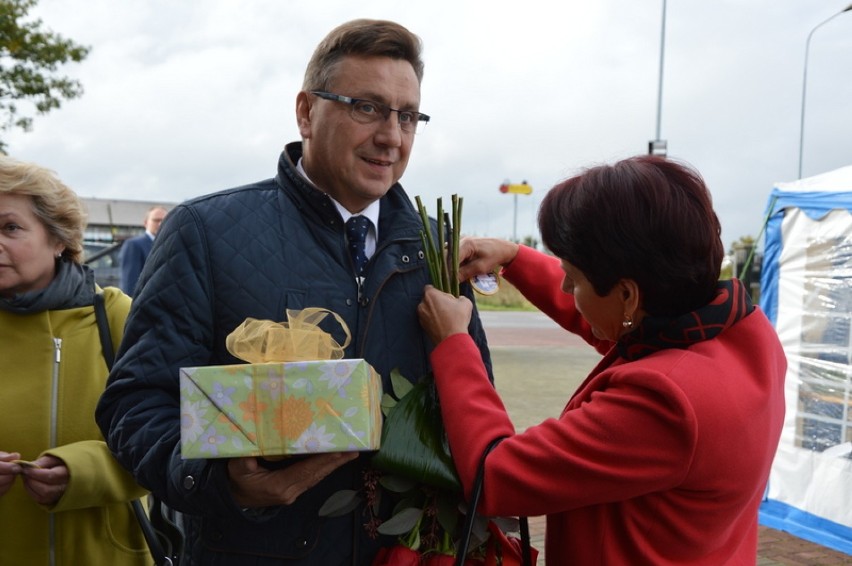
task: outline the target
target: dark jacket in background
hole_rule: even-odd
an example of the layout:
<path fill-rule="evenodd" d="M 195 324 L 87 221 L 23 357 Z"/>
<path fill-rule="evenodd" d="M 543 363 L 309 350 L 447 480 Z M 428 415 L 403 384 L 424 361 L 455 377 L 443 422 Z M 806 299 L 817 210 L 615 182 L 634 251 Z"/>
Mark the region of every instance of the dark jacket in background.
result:
<path fill-rule="evenodd" d="M 147 257 L 152 249 L 153 243 L 153 239 L 146 233 L 139 236 L 128 239 L 122 244 L 120 254 L 120 287 L 128 295 L 133 296 L 136 285 Z"/>
<path fill-rule="evenodd" d="M 385 390 L 390 390 L 390 371 L 395 368 L 413 382 L 429 371 L 430 342 L 420 328 L 416 311 L 429 277 L 420 237 L 421 219 L 401 186 L 395 184 L 381 201 L 378 248 L 367 264 L 363 288 L 359 289 L 345 244 L 342 220 L 330 198 L 307 183 L 295 170 L 302 144 L 290 144 L 281 155 L 276 178 L 188 201 L 170 212 L 156 240 L 134 302 L 117 362 L 95 416 L 112 450 L 143 486 L 186 515 L 193 564 L 282 564 L 361 564 L 369 563 L 379 544 L 366 538 L 361 507 L 343 518 L 321 519 L 317 510 L 334 491 L 363 487 L 361 473 L 371 454 L 342 467 L 288 506 L 245 513 L 230 499 L 224 460 L 181 460 L 179 443 L 180 419 L 178 367 L 239 363 L 225 350 L 225 337 L 247 317 L 282 321 L 286 310 L 322 306 L 342 316 L 353 335 L 344 357 L 365 359 L 382 375 Z M 480 321 L 475 315 L 470 328 L 490 372 L 490 359 Z M 331 322 L 327 328 L 342 343 L 344 334 Z"/>

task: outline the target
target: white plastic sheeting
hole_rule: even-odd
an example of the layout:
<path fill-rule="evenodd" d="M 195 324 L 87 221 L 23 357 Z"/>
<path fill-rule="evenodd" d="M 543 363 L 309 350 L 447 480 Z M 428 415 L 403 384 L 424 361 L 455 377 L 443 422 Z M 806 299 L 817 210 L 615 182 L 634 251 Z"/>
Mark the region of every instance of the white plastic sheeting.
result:
<path fill-rule="evenodd" d="M 852 170 L 852 166 L 790 183 L 780 183 L 773 189 L 768 203 L 765 251 L 761 281 L 761 306 L 775 325 L 788 359 L 785 391 L 787 412 L 778 451 L 774 460 L 765 502 L 761 510 L 761 522 L 842 551 L 852 554 L 852 212 Z"/>

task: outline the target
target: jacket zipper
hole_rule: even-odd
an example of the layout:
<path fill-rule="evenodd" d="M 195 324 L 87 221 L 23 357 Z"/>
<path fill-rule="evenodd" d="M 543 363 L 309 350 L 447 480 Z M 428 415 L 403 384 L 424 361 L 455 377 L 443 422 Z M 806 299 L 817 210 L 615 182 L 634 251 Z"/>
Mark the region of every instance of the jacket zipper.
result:
<path fill-rule="evenodd" d="M 62 338 L 53 338 L 54 344 L 54 361 L 52 374 L 51 391 L 51 419 L 49 441 L 49 448 L 55 448 L 57 440 L 57 423 L 59 375 L 59 369 L 61 361 L 61 356 Z"/>
<path fill-rule="evenodd" d="M 57 426 L 58 416 L 58 405 L 59 373 L 61 361 L 62 338 L 54 337 L 54 362 L 52 370 L 51 397 L 50 438 L 49 448 L 56 447 L 58 436 Z M 55 535 L 55 515 L 51 513 L 48 518 L 49 520 L 48 528 L 49 544 L 49 562 L 51 566 L 55 565 L 56 561 L 55 550 L 56 546 Z"/>

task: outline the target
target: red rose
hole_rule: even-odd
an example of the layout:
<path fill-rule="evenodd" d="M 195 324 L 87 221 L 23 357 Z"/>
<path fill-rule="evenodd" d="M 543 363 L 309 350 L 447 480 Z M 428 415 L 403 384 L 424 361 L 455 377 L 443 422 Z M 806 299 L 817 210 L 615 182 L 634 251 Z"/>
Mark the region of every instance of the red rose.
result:
<path fill-rule="evenodd" d="M 399 545 L 392 547 L 387 547 L 381 548 L 372 563 L 372 566 L 420 566 L 421 562 L 420 554 L 416 551 L 405 546 Z"/>

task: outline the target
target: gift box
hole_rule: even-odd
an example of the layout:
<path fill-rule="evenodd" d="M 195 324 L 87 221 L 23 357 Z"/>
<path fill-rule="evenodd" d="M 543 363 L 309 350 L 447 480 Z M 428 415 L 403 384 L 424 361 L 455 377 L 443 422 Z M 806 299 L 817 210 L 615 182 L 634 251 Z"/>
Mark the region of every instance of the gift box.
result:
<path fill-rule="evenodd" d="M 320 309 L 307 309 L 303 311 L 288 311 L 289 323 L 278 323 L 249 319 L 229 336 L 226 344 L 231 353 L 251 363 L 217 366 L 180 368 L 181 428 L 181 451 L 183 459 L 261 456 L 265 457 L 330 452 L 378 450 L 380 444 L 382 421 L 381 404 L 382 390 L 381 379 L 373 368 L 363 359 L 339 359 L 345 346 L 339 346 L 317 327 L 326 313 Z M 334 315 L 347 332 L 344 322 Z"/>
<path fill-rule="evenodd" d="M 185 368 L 180 369 L 181 415 L 181 450 L 183 459 L 255 456 L 273 456 L 328 452 L 377 450 L 380 446 L 381 428 L 381 381 L 373 368 L 362 359 L 343 359 L 281 363 L 247 364 Z"/>

